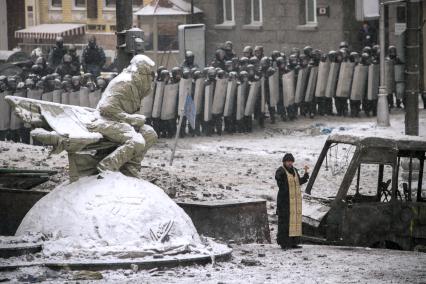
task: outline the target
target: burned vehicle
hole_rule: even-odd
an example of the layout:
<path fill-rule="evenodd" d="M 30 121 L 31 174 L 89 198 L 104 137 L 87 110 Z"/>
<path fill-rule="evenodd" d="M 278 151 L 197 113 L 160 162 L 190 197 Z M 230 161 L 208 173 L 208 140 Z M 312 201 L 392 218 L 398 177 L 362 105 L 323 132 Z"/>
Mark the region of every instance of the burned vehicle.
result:
<path fill-rule="evenodd" d="M 426 191 L 423 187 L 425 153 L 426 149 L 426 142 L 424 138 L 409 136 L 401 136 L 397 138 L 369 137 L 347 135 L 331 135 L 326 141 L 307 185 L 303 199 L 303 238 L 304 242 L 340 245 L 375 247 L 410 250 L 426 246 Z"/>

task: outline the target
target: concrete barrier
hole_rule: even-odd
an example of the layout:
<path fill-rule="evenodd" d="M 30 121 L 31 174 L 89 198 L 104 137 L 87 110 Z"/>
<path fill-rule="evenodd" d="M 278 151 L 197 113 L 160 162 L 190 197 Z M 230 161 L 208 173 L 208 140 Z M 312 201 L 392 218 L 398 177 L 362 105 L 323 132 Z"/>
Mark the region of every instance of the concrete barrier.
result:
<path fill-rule="evenodd" d="M 178 205 L 182 207 L 191 218 L 199 234 L 227 241 L 232 240 L 238 243 L 271 243 L 266 204 L 266 200 L 236 201 L 229 200 L 227 201 L 203 202 L 178 202 Z"/>

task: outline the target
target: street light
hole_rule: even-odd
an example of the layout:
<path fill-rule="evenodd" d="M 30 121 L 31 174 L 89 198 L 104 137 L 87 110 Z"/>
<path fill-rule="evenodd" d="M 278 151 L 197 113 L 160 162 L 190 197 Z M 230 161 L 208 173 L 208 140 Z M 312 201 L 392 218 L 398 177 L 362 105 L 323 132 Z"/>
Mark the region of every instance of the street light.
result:
<path fill-rule="evenodd" d="M 387 90 L 385 82 L 385 6 L 384 2 L 380 2 L 380 12 L 379 33 L 380 39 L 379 37 L 380 45 L 380 84 L 378 97 L 377 110 L 377 125 L 383 127 L 390 127 L 389 110 L 387 94 Z"/>

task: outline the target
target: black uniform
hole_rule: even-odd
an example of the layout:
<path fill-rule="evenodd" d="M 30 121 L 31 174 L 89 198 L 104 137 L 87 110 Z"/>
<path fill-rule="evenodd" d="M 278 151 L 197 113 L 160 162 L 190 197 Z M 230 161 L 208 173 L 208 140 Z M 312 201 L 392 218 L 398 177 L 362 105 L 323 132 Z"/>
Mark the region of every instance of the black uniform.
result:
<path fill-rule="evenodd" d="M 96 45 L 95 47 L 90 47 L 88 44 L 83 51 L 82 58 L 82 62 L 83 68 L 85 73 L 90 73 L 97 77 L 98 76 L 100 75 L 101 69 L 104 65 L 106 61 L 104 50 L 100 47 Z"/>
<path fill-rule="evenodd" d="M 277 243 L 282 247 L 291 247 L 297 245 L 299 242 L 299 237 L 289 237 L 289 225 L 290 211 L 289 188 L 287 176 L 284 168 L 281 166 L 276 170 L 275 177 L 279 189 L 277 197 L 277 208 L 276 212 L 278 216 L 278 222 Z M 293 175 L 298 174 L 300 186 L 301 185 L 307 182 L 309 178 L 309 174 L 305 173 L 301 179 L 296 168 L 286 168 L 288 172 Z"/>

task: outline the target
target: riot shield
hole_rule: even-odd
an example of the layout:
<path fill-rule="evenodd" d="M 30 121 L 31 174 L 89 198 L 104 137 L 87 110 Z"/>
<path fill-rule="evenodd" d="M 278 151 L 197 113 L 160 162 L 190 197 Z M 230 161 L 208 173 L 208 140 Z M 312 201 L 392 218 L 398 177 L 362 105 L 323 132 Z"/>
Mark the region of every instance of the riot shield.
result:
<path fill-rule="evenodd" d="M 152 117 L 152 113 L 154 100 L 155 86 L 155 82 L 152 82 L 150 91 L 149 95 L 145 96 L 142 100 L 141 112 L 146 118 L 150 118 Z"/>
<path fill-rule="evenodd" d="M 69 104 L 72 105 L 79 106 L 80 104 L 80 90 L 76 91 L 74 91 L 69 93 Z"/>
<path fill-rule="evenodd" d="M 89 106 L 92 108 L 96 108 L 98 103 L 100 100 L 102 93 L 103 92 L 99 89 L 98 89 L 94 91 L 89 93 Z"/>
<path fill-rule="evenodd" d="M 180 88 L 180 84 L 176 83 L 172 84 L 169 84 L 165 85 L 162 103 L 161 115 L 160 116 L 161 120 L 167 120 L 176 119 L 177 112 L 178 97 L 178 93 Z"/>
<path fill-rule="evenodd" d="M 85 107 L 90 107 L 89 95 L 90 93 L 89 89 L 86 87 L 81 87 L 80 90 L 80 97 L 79 95 L 80 102 L 80 106 Z"/>
<path fill-rule="evenodd" d="M 340 70 L 337 85 L 336 93 L 336 97 L 347 98 L 349 98 L 351 89 L 352 82 L 355 63 L 351 62 L 343 62 L 340 67 Z"/>
<path fill-rule="evenodd" d="M 12 95 L 12 91 L 3 91 L 5 92 L 0 92 L 0 131 L 5 131 L 10 129 L 11 107 L 10 106 L 5 99 L 6 96 Z"/>
<path fill-rule="evenodd" d="M 395 88 L 396 97 L 397 99 L 402 100 L 404 96 L 405 90 L 405 77 L 404 79 L 405 65 L 403 64 L 395 64 L 394 67 L 395 74 L 395 78 L 396 90 Z"/>
<path fill-rule="evenodd" d="M 305 102 L 310 102 L 313 100 L 317 83 L 318 73 L 318 67 L 314 66 L 310 69 L 308 84 L 307 85 L 305 97 Z"/>
<path fill-rule="evenodd" d="M 204 102 L 204 121 L 207 122 L 211 121 L 212 117 L 212 111 L 214 86 L 213 83 L 211 83 L 205 85 Z"/>
<path fill-rule="evenodd" d="M 217 79 L 216 82 L 213 100 L 212 110 L 212 114 L 216 115 L 220 115 L 223 114 L 224 106 L 226 97 L 227 85 L 228 79 L 224 78 L 222 79 Z"/>
<path fill-rule="evenodd" d="M 226 117 L 232 116 L 233 112 L 234 114 L 234 109 L 236 94 L 237 85 L 237 81 L 235 80 L 231 80 L 227 82 L 227 87 L 226 98 L 225 103 L 223 116 Z"/>
<path fill-rule="evenodd" d="M 54 90 L 53 93 L 53 102 L 56 103 L 61 103 L 62 93 L 63 92 L 60 88 L 59 90 Z"/>
<path fill-rule="evenodd" d="M 194 99 L 194 103 L 196 111 L 196 113 L 198 116 L 201 112 L 203 108 L 204 87 L 204 78 L 198 78 L 195 82 Z"/>
<path fill-rule="evenodd" d="M 385 80 L 386 90 L 388 94 L 393 94 L 395 91 L 395 76 L 394 61 L 389 59 L 386 59 L 385 62 Z"/>
<path fill-rule="evenodd" d="M 236 119 L 239 120 L 243 119 L 244 118 L 244 114 L 247 97 L 248 82 L 243 82 L 240 84 L 238 84 L 237 89 L 237 98 L 236 115 Z"/>
<path fill-rule="evenodd" d="M 152 112 L 152 118 L 160 118 L 161 114 L 162 102 L 164 93 L 165 83 L 166 82 L 161 81 L 157 81 L 156 83 L 156 87 L 155 91 L 153 107 Z"/>
<path fill-rule="evenodd" d="M 279 99 L 279 72 L 277 71 L 275 71 L 273 75 L 269 76 L 268 81 L 269 79 L 269 83 L 270 101 L 270 107 L 276 107 L 278 103 Z"/>
<path fill-rule="evenodd" d="M 283 90 L 283 104 L 285 108 L 287 108 L 295 103 L 295 72 L 294 70 L 292 71 L 287 73 L 282 76 Z"/>
<path fill-rule="evenodd" d="M 315 97 L 325 97 L 327 82 L 330 70 L 330 62 L 326 61 L 327 62 L 320 62 L 318 69 L 317 83 L 316 86 L 315 93 Z"/>
<path fill-rule="evenodd" d="M 11 130 L 17 130 L 21 128 L 23 128 L 23 121 L 16 115 L 14 110 L 11 110 L 10 127 Z M 15 91 L 13 94 L 13 96 L 22 97 L 26 98 L 26 90 L 22 89 L 23 90 Z"/>
<path fill-rule="evenodd" d="M 41 100 L 44 101 L 49 102 L 53 102 L 53 91 L 49 92 L 47 92 L 42 94 Z"/>
<path fill-rule="evenodd" d="M 63 92 L 61 95 L 61 104 L 64 104 L 69 105 L 70 103 L 70 93 L 68 92 Z"/>
<path fill-rule="evenodd" d="M 251 81 L 249 87 L 249 93 L 246 104 L 244 114 L 246 116 L 250 116 L 254 114 L 254 110 L 256 102 L 257 99 L 260 94 L 260 88 L 261 90 L 260 81 Z"/>
<path fill-rule="evenodd" d="M 260 103 L 260 111 L 261 113 L 265 113 L 266 111 L 265 107 L 266 101 L 267 93 L 266 93 L 268 89 L 267 88 L 267 84 L 269 83 L 267 79 L 263 76 L 260 79 L 260 94 L 261 98 Z"/>
<path fill-rule="evenodd" d="M 27 97 L 31 99 L 41 100 L 42 96 L 43 90 L 39 89 L 29 89 L 27 92 Z"/>
<path fill-rule="evenodd" d="M 301 68 L 298 73 L 296 86 L 295 95 L 295 103 L 297 104 L 301 103 L 304 99 L 306 89 L 309 73 L 309 69 L 307 68 Z"/>
<path fill-rule="evenodd" d="M 192 79 L 190 78 L 186 79 L 182 79 L 179 81 L 178 90 L 179 97 L 178 100 L 178 115 L 181 116 L 184 114 L 184 108 L 186 100 L 186 98 L 188 95 L 192 95 Z"/>
<path fill-rule="evenodd" d="M 374 100 L 378 99 L 379 86 L 380 82 L 380 68 L 379 64 L 371 64 L 369 67 L 368 77 L 367 92 L 367 99 L 370 100 Z"/>
<path fill-rule="evenodd" d="M 335 97 L 336 93 L 337 78 L 338 78 L 340 67 L 340 63 L 336 63 L 334 62 L 330 64 L 329 74 L 327 80 L 325 95 L 325 97 L 330 98 L 331 98 Z"/>
<path fill-rule="evenodd" d="M 350 100 L 355 101 L 361 101 L 363 98 L 365 94 L 368 81 L 368 66 L 367 66 L 359 64 L 355 67 L 354 71 L 353 80 L 350 96 Z"/>

